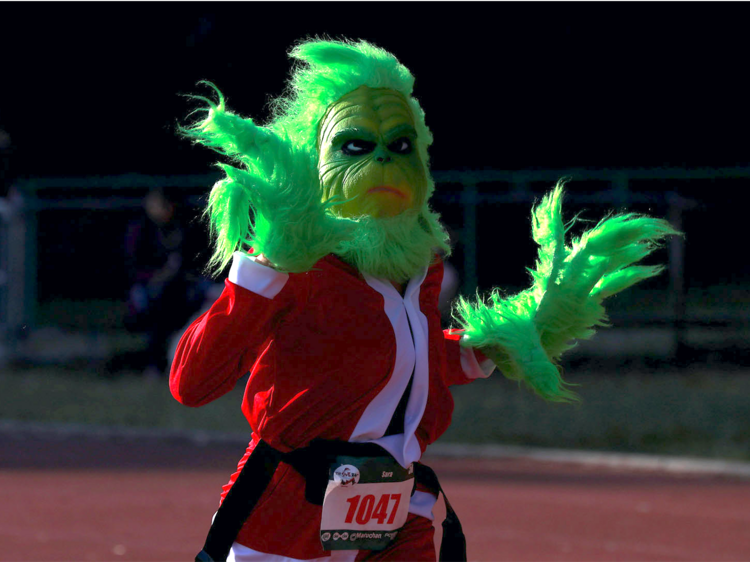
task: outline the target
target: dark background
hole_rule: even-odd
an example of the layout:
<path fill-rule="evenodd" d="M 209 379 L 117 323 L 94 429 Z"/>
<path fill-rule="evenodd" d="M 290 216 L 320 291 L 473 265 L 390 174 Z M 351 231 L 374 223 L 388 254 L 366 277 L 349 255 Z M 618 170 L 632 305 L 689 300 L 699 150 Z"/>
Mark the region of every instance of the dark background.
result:
<path fill-rule="evenodd" d="M 243 115 L 263 118 L 268 99 L 281 93 L 290 65 L 286 53 L 295 41 L 314 35 L 368 39 L 393 52 L 416 76 L 416 94 L 424 106 L 436 140 L 432 153 L 435 168 L 482 167 L 509 169 L 585 166 L 669 166 L 742 165 L 747 164 L 748 93 L 747 5 L 740 3 L 278 3 L 5 3 L 0 5 L 2 68 L 1 125 L 11 134 L 15 147 L 13 167 L 17 176 L 107 174 L 134 171 L 145 173 L 205 172 L 213 156 L 176 139 L 174 129 L 194 105 L 177 94 L 207 93 L 195 84 L 202 79 L 212 80 L 229 96 L 230 106 Z"/>
<path fill-rule="evenodd" d="M 282 92 L 290 67 L 286 53 L 296 41 L 313 35 L 367 39 L 394 53 L 416 76 L 415 96 L 419 97 L 436 140 L 431 152 L 433 170 L 492 169 L 746 166 L 748 162 L 748 5 L 741 3 L 365 3 L 279 3 L 2 3 L 0 7 L 0 124 L 13 140 L 4 153 L 5 193 L 10 183 L 38 177 L 91 176 L 129 173 L 185 174 L 210 172 L 217 155 L 178 138 L 176 128 L 197 105 L 179 94 L 209 93 L 195 83 L 206 78 L 219 86 L 235 112 L 263 120 L 269 100 Z M 688 286 L 750 281 L 747 267 L 737 253 L 747 239 L 745 226 L 747 182 L 696 182 L 675 185 L 655 184 L 651 190 L 676 190 L 699 203 L 686 217 Z M 107 297 L 113 292 L 91 277 L 68 283 L 52 273 L 62 268 L 81 273 L 96 266 L 82 258 L 119 247 L 127 216 L 81 211 L 40 217 L 40 296 Z M 480 286 L 524 284 L 524 267 L 533 261 L 533 245 L 528 239 L 528 209 L 514 206 L 511 213 L 493 207 L 479 216 L 481 238 L 490 247 L 523 233 L 524 243 L 503 246 L 508 273 L 481 265 Z M 460 229 L 460 215 L 450 208 L 439 208 L 453 228 Z M 665 217 L 666 205 L 658 202 L 645 210 Z M 105 262 L 116 283 L 122 267 Z M 61 237 L 59 220 L 73 226 Z M 206 258 L 196 250 L 196 264 Z"/>

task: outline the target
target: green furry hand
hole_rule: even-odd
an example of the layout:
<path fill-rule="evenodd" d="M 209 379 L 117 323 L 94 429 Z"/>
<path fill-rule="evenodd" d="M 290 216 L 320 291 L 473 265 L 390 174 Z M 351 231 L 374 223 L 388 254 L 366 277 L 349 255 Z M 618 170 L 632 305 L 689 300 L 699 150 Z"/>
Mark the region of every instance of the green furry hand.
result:
<path fill-rule="evenodd" d="M 633 265 L 653 251 L 665 236 L 680 234 L 664 220 L 630 214 L 615 216 L 606 219 L 567 246 L 565 242 L 565 235 L 570 226 L 563 223 L 561 210 L 562 184 L 558 184 L 533 211 L 533 237 L 539 246 L 538 259 L 531 273 L 534 283 L 528 290 L 511 297 L 504 298 L 495 290 L 486 302 L 480 299 L 474 305 L 460 298 L 455 315 L 464 329 L 463 345 L 478 348 L 497 364 L 506 377 L 524 382 L 542 398 L 553 401 L 568 401 L 576 398 L 561 378 L 557 362 L 563 352 L 575 346 L 575 340 L 592 338 L 595 326 L 606 326 L 607 318 L 602 300 L 638 282 L 660 273 L 664 267 Z"/>
<path fill-rule="evenodd" d="M 207 98 L 199 98 L 208 104 L 207 117 L 192 127 L 181 130 L 185 135 L 233 159 L 240 167 L 218 164 L 227 175 L 212 188 L 207 209 L 216 246 L 211 264 L 220 270 L 231 260 L 232 253 L 239 248 L 251 246 L 255 255 L 262 253 L 278 270 L 290 272 L 307 271 L 339 241 L 347 237 L 350 226 L 346 221 L 334 220 L 327 211 L 330 205 L 321 201 L 320 183 L 312 156 L 297 147 L 281 132 L 273 131 L 227 111 L 223 97 L 217 89 L 218 105 Z"/>

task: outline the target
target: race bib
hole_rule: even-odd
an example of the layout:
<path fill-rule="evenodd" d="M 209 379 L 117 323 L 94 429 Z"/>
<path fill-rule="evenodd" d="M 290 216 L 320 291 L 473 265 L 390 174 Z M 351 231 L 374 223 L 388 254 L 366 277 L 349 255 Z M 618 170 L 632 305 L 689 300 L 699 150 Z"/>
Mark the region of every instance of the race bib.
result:
<path fill-rule="evenodd" d="M 411 495 L 414 487 L 413 464 L 405 469 L 391 457 L 360 457 L 338 456 L 329 468 L 329 479 L 324 498 L 320 536 L 324 550 L 382 550 L 394 539 L 406 522 Z"/>

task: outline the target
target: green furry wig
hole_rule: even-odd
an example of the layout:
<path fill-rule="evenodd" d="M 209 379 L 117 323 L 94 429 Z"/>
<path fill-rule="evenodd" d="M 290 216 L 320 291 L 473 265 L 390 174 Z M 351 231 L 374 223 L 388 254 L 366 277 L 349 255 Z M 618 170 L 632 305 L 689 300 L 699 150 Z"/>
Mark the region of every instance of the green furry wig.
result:
<path fill-rule="evenodd" d="M 316 261 L 330 253 L 339 254 L 365 272 L 403 282 L 429 263 L 436 249 L 448 251 L 447 235 L 427 203 L 435 185 L 429 174 L 427 149 L 433 138 L 425 123 L 423 110 L 412 94 L 414 77 L 393 55 L 364 41 L 354 42 L 311 40 L 300 44 L 290 52 L 297 61 L 285 94 L 272 102 L 272 119 L 263 126 L 229 112 L 222 94 L 216 89 L 218 102 L 195 96 L 208 104 L 206 117 L 181 130 L 186 136 L 230 158 L 235 165 L 219 164 L 227 175 L 211 190 L 208 209 L 215 245 L 211 265 L 220 270 L 227 264 L 236 249 L 251 248 L 253 254 L 262 254 L 281 271 L 297 272 L 309 270 Z M 412 113 L 417 134 L 416 148 L 426 169 L 428 185 L 424 206 L 416 211 L 412 231 L 404 227 L 404 219 L 376 220 L 368 217 L 342 218 L 331 212 L 332 207 L 343 202 L 338 200 L 321 201 L 322 192 L 318 175 L 318 127 L 328 108 L 340 98 L 362 86 L 395 90 L 404 97 Z M 397 229 L 401 236 L 393 236 L 391 226 Z"/>

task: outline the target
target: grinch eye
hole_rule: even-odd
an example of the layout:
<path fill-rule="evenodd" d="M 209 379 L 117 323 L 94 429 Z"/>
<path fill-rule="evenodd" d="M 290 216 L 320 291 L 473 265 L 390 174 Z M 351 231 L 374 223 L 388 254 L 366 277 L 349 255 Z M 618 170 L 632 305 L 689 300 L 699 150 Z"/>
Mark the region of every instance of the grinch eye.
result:
<path fill-rule="evenodd" d="M 376 143 L 359 139 L 356 139 L 345 142 L 341 149 L 344 154 L 351 156 L 357 156 L 371 153 L 375 149 Z"/>
<path fill-rule="evenodd" d="M 392 152 L 403 155 L 410 154 L 413 148 L 411 140 L 407 137 L 401 137 L 392 143 L 388 145 L 388 149 Z"/>

